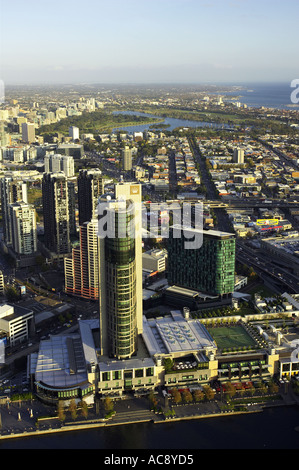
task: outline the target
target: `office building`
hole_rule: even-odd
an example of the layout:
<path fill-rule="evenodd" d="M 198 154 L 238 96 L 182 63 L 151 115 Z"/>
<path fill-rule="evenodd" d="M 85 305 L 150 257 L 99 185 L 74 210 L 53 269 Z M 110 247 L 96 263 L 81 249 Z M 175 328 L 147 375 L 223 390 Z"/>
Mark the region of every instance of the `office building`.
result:
<path fill-rule="evenodd" d="M 3 240 L 6 245 L 9 246 L 12 244 L 12 234 L 10 213 L 9 206 L 11 204 L 22 201 L 26 203 L 27 201 L 27 185 L 23 181 L 23 180 L 10 177 L 2 177 L 0 180 L 0 186 L 1 200 L 2 214 Z"/>
<path fill-rule="evenodd" d="M 105 327 L 103 331 L 102 339 L 106 345 L 104 349 L 108 355 L 120 359 L 125 359 L 130 357 L 136 352 L 137 346 L 137 325 L 136 306 L 137 302 L 136 281 L 135 242 L 133 230 L 134 216 L 133 212 L 129 209 L 128 202 L 125 204 L 125 208 L 120 207 L 119 201 L 110 201 L 107 213 L 109 217 L 113 222 L 116 233 L 115 237 L 108 237 L 100 241 L 101 282 L 100 299 L 100 317 L 105 323 Z M 120 237 L 117 235 L 119 228 L 123 225 L 125 229 L 124 236 Z"/>
<path fill-rule="evenodd" d="M 37 148 L 33 146 L 28 148 L 27 148 L 24 153 L 25 155 L 25 160 L 28 161 L 35 160 L 37 157 Z"/>
<path fill-rule="evenodd" d="M 116 199 L 124 198 L 131 201 L 134 205 L 134 221 L 135 253 L 136 284 L 137 298 L 137 326 L 138 334 L 142 334 L 143 327 L 142 316 L 143 312 L 142 297 L 142 209 L 141 205 L 142 185 L 129 183 L 120 183 L 115 185 L 115 195 Z"/>
<path fill-rule="evenodd" d="M 71 137 L 73 141 L 79 139 L 79 128 L 74 126 L 73 126 L 69 128 L 69 137 Z"/>
<path fill-rule="evenodd" d="M 180 226 L 174 226 L 170 228 L 170 236 L 168 246 L 168 281 L 169 285 L 176 286 L 217 296 L 226 296 L 230 294 L 234 291 L 235 281 L 235 238 L 234 234 L 212 230 L 201 230 L 193 228 L 183 228 Z M 191 248 L 190 241 L 192 236 L 202 237 L 202 245 L 198 248 Z"/>
<path fill-rule="evenodd" d="M 74 160 L 72 156 L 63 155 L 57 154 L 49 154 L 44 157 L 45 173 L 54 173 L 63 172 L 66 177 L 73 177 L 75 173 L 74 164 Z"/>
<path fill-rule="evenodd" d="M 80 297 L 91 300 L 99 300 L 99 240 L 97 231 L 98 227 L 96 218 L 88 222 L 86 222 L 79 227 L 80 245 L 72 250 L 72 256 L 64 259 L 65 285 L 65 292 Z"/>
<path fill-rule="evenodd" d="M 74 204 L 72 200 L 74 196 L 73 187 L 63 173 L 45 173 L 42 182 L 42 190 L 44 221 L 44 242 L 49 251 L 59 255 L 69 253 L 71 252 L 71 240 L 70 238 L 73 224 L 74 216 L 73 210 Z"/>
<path fill-rule="evenodd" d="M 57 153 L 59 154 L 71 156 L 75 159 L 80 159 L 83 157 L 84 153 L 84 149 L 83 145 L 79 144 L 71 143 L 63 143 L 65 144 L 60 144 L 57 148 Z"/>
<path fill-rule="evenodd" d="M 142 259 L 141 236 L 141 186 L 129 184 L 115 184 L 115 199 L 103 196 L 100 201 L 107 203 L 105 215 L 112 224 L 114 235 L 100 238 L 100 286 L 99 301 L 100 309 L 101 353 L 110 356 L 120 359 L 130 358 L 137 351 L 137 340 L 138 334 L 142 333 Z M 102 221 L 100 214 L 99 225 Z"/>
<path fill-rule="evenodd" d="M 104 187 L 103 176 L 101 170 L 97 169 L 83 169 L 79 171 L 78 182 L 78 196 L 79 218 L 79 225 L 81 225 L 85 222 L 89 222 L 93 218 L 96 216 L 96 211 L 99 197 L 104 193 Z"/>
<path fill-rule="evenodd" d="M 7 126 L 5 122 L 0 120 L 0 147 L 4 147 L 11 144 L 11 140 L 10 136 L 7 132 Z"/>
<path fill-rule="evenodd" d="M 269 257 L 270 261 L 272 258 L 276 263 L 290 271 L 296 276 L 299 276 L 299 259 L 298 255 L 299 249 L 299 236 L 289 236 L 273 237 L 261 239 L 261 249 L 262 253 Z"/>
<path fill-rule="evenodd" d="M 130 171 L 132 168 L 132 149 L 131 149 L 127 146 L 126 145 L 124 149 L 122 149 L 122 160 L 123 170 L 128 171 Z"/>
<path fill-rule="evenodd" d="M 152 249 L 142 254 L 143 270 L 145 270 L 151 272 L 162 272 L 166 270 L 167 256 L 167 251 L 163 249 Z"/>
<path fill-rule="evenodd" d="M 35 125 L 32 123 L 25 122 L 27 123 L 22 123 L 22 141 L 28 143 L 36 142 L 35 141 Z"/>
<path fill-rule="evenodd" d="M 31 255 L 37 251 L 37 241 L 36 218 L 36 212 L 33 205 L 23 202 L 17 202 L 9 205 L 12 234 L 12 248 L 14 252 L 20 255 Z"/>
<path fill-rule="evenodd" d="M 235 148 L 233 154 L 233 162 L 236 163 L 240 164 L 244 164 L 244 150 L 239 148 Z"/>
<path fill-rule="evenodd" d="M 0 331 L 5 334 L 7 339 L 7 343 L 11 346 L 15 346 L 29 339 L 30 335 L 34 333 L 34 318 L 33 311 L 19 306 L 14 306 L 6 304 L 0 306 Z"/>

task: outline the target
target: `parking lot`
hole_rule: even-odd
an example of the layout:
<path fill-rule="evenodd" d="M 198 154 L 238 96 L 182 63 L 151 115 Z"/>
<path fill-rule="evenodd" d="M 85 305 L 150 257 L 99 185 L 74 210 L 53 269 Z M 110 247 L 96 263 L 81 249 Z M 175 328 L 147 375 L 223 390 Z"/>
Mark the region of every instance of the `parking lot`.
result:
<path fill-rule="evenodd" d="M 28 381 L 27 375 L 25 371 L 23 371 L 9 378 L 5 378 L 1 380 L 0 381 L 0 396 L 6 396 L 7 394 L 8 398 L 12 393 L 25 393 L 29 391 L 29 379 Z"/>

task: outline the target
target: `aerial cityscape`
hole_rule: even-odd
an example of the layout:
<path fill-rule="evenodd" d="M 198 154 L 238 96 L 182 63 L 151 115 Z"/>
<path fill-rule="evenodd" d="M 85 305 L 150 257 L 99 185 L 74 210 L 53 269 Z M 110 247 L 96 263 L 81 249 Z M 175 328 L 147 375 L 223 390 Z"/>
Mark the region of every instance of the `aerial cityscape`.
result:
<path fill-rule="evenodd" d="M 218 1 L 173 0 L 162 5 L 156 27 L 160 27 L 167 14 L 176 27 L 180 10 L 184 8 L 181 23 L 189 39 L 172 37 L 179 62 L 172 62 L 173 50 L 165 49 L 155 57 L 148 50 L 148 63 L 134 50 L 127 49 L 143 30 L 138 20 L 146 11 L 144 2 L 133 23 L 121 1 L 110 2 L 119 10 L 108 20 L 122 31 L 122 20 L 138 26 L 122 44 L 109 36 L 111 56 L 115 47 L 117 68 L 105 49 L 100 59 L 92 56 L 96 40 L 107 33 L 107 24 L 96 34 L 92 29 L 95 20 L 90 16 L 90 29 L 80 43 L 72 36 L 81 68 L 69 58 L 68 25 L 59 40 L 66 45 L 64 66 L 54 37 L 52 48 L 33 64 L 50 39 L 43 37 L 36 0 L 31 0 L 32 18 L 21 6 L 16 19 L 16 30 L 22 20 L 34 25 L 42 40 L 24 61 L 18 49 L 12 63 L 11 58 L 18 36 L 1 51 L 0 136 L 0 448 L 173 449 L 173 453 L 155 461 L 155 456 L 121 457 L 121 453 L 105 454 L 106 464 L 195 464 L 200 454 L 174 452 L 181 449 L 298 448 L 299 413 L 299 77 L 289 55 L 278 54 L 274 67 L 270 68 L 271 54 L 262 60 L 264 43 L 249 76 L 241 61 L 210 67 L 202 54 L 202 62 L 186 65 L 195 49 L 191 46 L 184 57 L 184 45 L 197 37 L 186 29 L 191 10 L 220 24 L 213 14 L 223 8 Z M 248 4 L 257 7 L 256 0 L 224 2 L 231 19 L 243 18 L 245 30 L 250 20 L 257 27 L 266 11 L 265 6 L 245 20 Z M 109 6 L 88 0 L 86 6 L 108 16 Z M 45 24 L 50 25 L 56 3 L 44 6 Z M 285 435 L 274 436 L 274 418 L 285 424 Z M 144 24 L 150 26 L 159 9 L 155 0 Z M 69 2 L 64 1 L 56 27 L 60 28 Z M 285 11 L 275 3 L 269 21 Z M 0 0 L 5 16 L 11 13 L 12 5 Z M 245 432 L 246 425 L 259 428 L 262 434 Z M 1 19 L 4 47 L 8 25 Z M 242 432 L 237 432 L 227 417 L 235 419 Z M 213 426 L 213 437 L 206 436 L 206 425 Z M 162 38 L 160 34 L 152 39 L 155 48 Z M 270 25 L 266 21 L 265 27 L 274 43 Z M 138 3 L 132 0 L 127 8 L 137 8 Z M 160 61 L 165 53 L 163 78 Z M 93 44 L 84 56 L 84 44 Z M 70 12 L 70 20 L 75 21 L 78 13 Z M 201 39 L 209 33 L 204 25 Z M 210 41 L 206 51 L 214 52 Z"/>

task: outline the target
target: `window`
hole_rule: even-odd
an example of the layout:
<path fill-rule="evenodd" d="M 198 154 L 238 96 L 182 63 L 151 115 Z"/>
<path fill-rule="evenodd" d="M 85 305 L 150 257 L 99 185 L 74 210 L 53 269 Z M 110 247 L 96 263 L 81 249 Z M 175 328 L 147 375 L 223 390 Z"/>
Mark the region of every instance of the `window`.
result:
<path fill-rule="evenodd" d="M 171 379 L 170 377 L 168 380 L 168 382 L 169 384 L 174 383 L 176 383 L 176 378 Z"/>
<path fill-rule="evenodd" d="M 208 367 L 208 363 L 204 362 L 198 364 L 198 369 L 207 369 Z"/>
<path fill-rule="evenodd" d="M 127 379 L 132 379 L 133 375 L 133 371 L 131 370 L 128 370 L 124 371 L 124 378 Z"/>
<path fill-rule="evenodd" d="M 113 380 L 121 379 L 121 371 L 113 371 Z"/>
<path fill-rule="evenodd" d="M 135 372 L 135 377 L 142 377 L 144 376 L 143 369 L 136 369 Z"/>
<path fill-rule="evenodd" d="M 105 381 L 109 381 L 110 379 L 110 372 L 104 372 L 102 375 L 102 380 Z"/>
<path fill-rule="evenodd" d="M 147 368 L 146 371 L 146 375 L 147 377 L 155 375 L 154 374 L 154 368 Z"/>

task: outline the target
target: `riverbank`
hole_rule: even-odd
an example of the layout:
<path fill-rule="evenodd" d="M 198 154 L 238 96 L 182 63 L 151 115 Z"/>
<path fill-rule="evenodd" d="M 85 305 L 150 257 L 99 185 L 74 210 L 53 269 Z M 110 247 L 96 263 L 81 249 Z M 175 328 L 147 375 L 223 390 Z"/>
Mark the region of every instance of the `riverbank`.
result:
<path fill-rule="evenodd" d="M 37 134 L 41 136 L 54 134 L 58 132 L 64 135 L 68 135 L 70 125 L 71 126 L 76 126 L 88 133 L 112 133 L 113 128 L 120 130 L 127 127 L 142 126 L 148 126 L 163 123 L 164 119 L 162 117 L 150 116 L 141 116 L 140 113 L 132 113 L 128 114 L 122 113 L 111 113 L 103 111 L 95 111 L 90 113 L 84 113 L 79 116 L 71 116 L 62 119 L 58 122 L 42 126 L 37 130 Z"/>
<path fill-rule="evenodd" d="M 174 423 L 182 421 L 215 418 L 219 418 L 227 416 L 246 415 L 263 412 L 265 408 L 288 406 L 294 406 L 295 402 L 282 399 L 271 403 L 254 404 L 241 411 L 227 410 L 221 410 L 220 403 L 216 401 L 197 404 L 188 404 L 173 406 L 169 409 L 174 410 L 174 416 L 167 417 L 165 411 L 161 413 L 156 413 L 148 409 L 148 402 L 146 398 L 134 398 L 127 400 L 121 400 L 115 403 L 115 409 L 116 413 L 108 419 L 98 415 L 92 410 L 89 418 L 78 420 L 67 420 L 63 423 L 55 416 L 38 418 L 38 424 L 31 422 L 30 429 L 28 426 L 28 419 L 24 415 L 24 411 L 18 411 L 20 407 L 16 408 L 17 416 L 17 423 L 10 422 L 11 427 L 7 428 L 3 415 L 3 410 L 1 413 L 2 425 L 0 439 L 0 447 L 2 440 L 11 439 L 18 439 L 30 437 L 36 437 L 49 434 L 59 433 L 74 432 L 99 428 L 103 428 L 144 423 L 162 424 L 165 423 Z M 13 414 L 10 414 L 11 420 L 13 419 Z M 21 412 L 24 416 L 20 419 Z"/>

